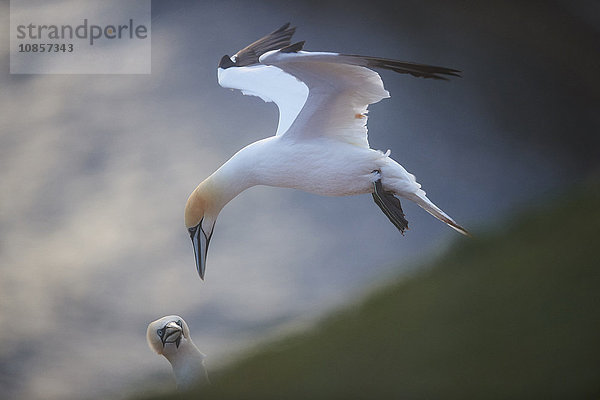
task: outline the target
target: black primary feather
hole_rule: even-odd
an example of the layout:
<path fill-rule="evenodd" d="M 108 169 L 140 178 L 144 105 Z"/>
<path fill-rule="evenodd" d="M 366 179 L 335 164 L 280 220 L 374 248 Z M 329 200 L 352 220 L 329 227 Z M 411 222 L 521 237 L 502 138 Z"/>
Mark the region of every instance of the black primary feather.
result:
<path fill-rule="evenodd" d="M 388 69 L 398 73 L 406 73 L 416 77 L 431 78 L 435 79 L 448 80 L 448 78 L 442 75 L 461 77 L 461 71 L 454 69 L 411 62 L 407 62 L 390 59 L 366 56 L 350 55 L 345 55 L 348 57 L 364 60 L 365 66 L 372 68 L 379 68 Z"/>
<path fill-rule="evenodd" d="M 295 31 L 296 27 L 289 27 L 290 23 L 286 23 L 278 29 L 256 41 L 239 51 L 235 55 L 235 66 L 240 67 L 255 64 L 257 64 L 260 56 L 268 51 L 281 49 L 290 45 L 292 37 Z"/>
<path fill-rule="evenodd" d="M 234 66 L 239 67 L 251 65 L 259 63 L 259 57 L 268 51 L 279 50 L 284 53 L 294 53 L 302 50 L 305 42 L 303 41 L 291 44 L 291 39 L 295 31 L 296 27 L 290 27 L 290 23 L 286 23 L 278 29 L 247 46 L 235 54 L 232 61 L 228 56 L 224 56 L 219 65 L 222 68 L 228 68 Z M 340 56 L 346 57 L 354 61 L 350 63 L 355 63 L 370 68 L 379 68 L 391 70 L 399 73 L 403 73 L 418 77 L 437 79 L 444 80 L 448 80 L 447 76 L 453 76 L 460 77 L 460 71 L 455 69 L 416 63 L 412 62 L 407 62 L 384 58 L 365 56 L 340 54 Z"/>
<path fill-rule="evenodd" d="M 280 49 L 280 52 L 285 53 L 296 53 L 302 49 L 305 43 L 305 41 L 301 41 L 296 43 L 295 43 Z"/>

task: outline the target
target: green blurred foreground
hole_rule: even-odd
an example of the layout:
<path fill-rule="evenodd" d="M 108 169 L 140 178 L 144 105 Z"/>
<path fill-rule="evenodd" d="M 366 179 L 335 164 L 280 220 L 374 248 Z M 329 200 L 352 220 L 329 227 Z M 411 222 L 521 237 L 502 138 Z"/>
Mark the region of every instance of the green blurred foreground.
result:
<path fill-rule="evenodd" d="M 600 398 L 600 187 L 596 186 L 562 200 L 558 205 L 522 215 L 493 235 L 484 235 L 472 240 L 457 240 L 457 245 L 432 265 L 414 277 L 394 283 L 372 294 L 362 302 L 332 316 L 307 333 L 297 334 L 263 346 L 227 370 L 212 374 L 213 385 L 189 394 L 158 398 L 250 399 L 499 399 Z"/>

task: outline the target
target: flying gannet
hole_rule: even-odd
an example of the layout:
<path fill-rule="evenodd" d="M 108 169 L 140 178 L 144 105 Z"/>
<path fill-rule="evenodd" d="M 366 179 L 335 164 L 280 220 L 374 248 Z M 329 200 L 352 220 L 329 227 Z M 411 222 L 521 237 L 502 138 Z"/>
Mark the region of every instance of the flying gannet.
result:
<path fill-rule="evenodd" d="M 169 315 L 161 318 L 150 323 L 147 329 L 147 340 L 151 349 L 157 353 L 163 356 L 171 363 L 178 390 L 184 390 L 198 384 L 208 383 L 208 376 L 204 364 L 205 355 L 201 353 L 191 339 L 189 327 L 185 321 L 180 317 L 176 315 Z"/>
<path fill-rule="evenodd" d="M 268 102 L 275 102 L 279 109 L 279 124 L 275 135 L 250 144 L 239 151 L 211 175 L 198 185 L 189 197 L 185 210 L 185 223 L 193 243 L 198 273 L 204 279 L 208 248 L 218 214 L 226 204 L 244 190 L 256 185 L 264 185 L 297 189 L 321 195 L 340 196 L 371 193 L 376 203 L 393 224 L 403 233 L 409 227 L 397 196 L 413 201 L 434 216 L 459 232 L 468 235 L 467 231 L 428 199 L 413 175 L 391 158 L 389 149 L 386 153 L 370 148 L 367 137 L 367 106 L 390 96 L 378 73 L 370 68 L 381 68 L 425 78 L 444 79 L 448 76 L 460 76 L 459 70 L 388 59 L 327 52 L 302 52 L 304 41 L 290 45 L 295 28 L 290 28 L 289 23 L 239 51 L 233 57 L 223 56 L 218 67 L 218 82 L 222 87 L 241 90 L 243 94 L 257 96 Z"/>

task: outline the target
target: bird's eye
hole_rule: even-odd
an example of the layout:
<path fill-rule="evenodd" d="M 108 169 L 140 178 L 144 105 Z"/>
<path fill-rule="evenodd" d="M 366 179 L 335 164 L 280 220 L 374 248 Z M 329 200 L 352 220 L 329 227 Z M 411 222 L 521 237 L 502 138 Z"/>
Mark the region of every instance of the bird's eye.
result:
<path fill-rule="evenodd" d="M 180 320 L 176 321 L 177 322 L 175 323 L 181 327 L 182 327 L 182 322 L 183 321 Z"/>
<path fill-rule="evenodd" d="M 160 337 L 162 337 L 164 333 L 163 329 L 159 329 L 158 328 L 157 333 L 159 336 Z"/>

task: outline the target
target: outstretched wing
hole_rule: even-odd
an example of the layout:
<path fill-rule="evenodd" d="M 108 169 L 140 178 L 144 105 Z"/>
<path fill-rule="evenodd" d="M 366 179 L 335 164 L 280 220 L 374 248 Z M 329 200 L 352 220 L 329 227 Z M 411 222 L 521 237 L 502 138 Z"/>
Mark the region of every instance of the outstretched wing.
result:
<path fill-rule="evenodd" d="M 241 50 L 231 57 L 227 55 L 223 56 L 218 66 L 218 82 L 222 87 L 241 90 L 243 94 L 257 96 L 267 102 L 275 102 L 279 109 L 279 122 L 276 135 L 280 135 L 288 129 L 302 108 L 308 95 L 308 89 L 304 83 L 276 67 L 259 64 L 259 57 L 269 51 L 285 48 L 290 45 L 290 41 L 295 29 L 287 23 L 275 31 L 258 40 Z"/>
<path fill-rule="evenodd" d="M 276 135 L 284 135 L 305 137 L 316 136 L 329 136 L 368 148 L 366 121 L 367 106 L 389 96 L 378 73 L 371 68 L 382 68 L 419 77 L 438 79 L 448 79 L 444 76 L 459 76 L 459 70 L 381 58 L 323 52 L 301 52 L 304 42 L 289 44 L 296 29 L 288 23 L 239 51 L 233 57 L 223 56 L 218 69 L 219 84 L 223 87 L 242 90 L 243 94 L 257 96 L 268 102 L 274 101 L 279 109 L 279 122 Z"/>
<path fill-rule="evenodd" d="M 370 68 L 382 68 L 419 77 L 438 79 L 446 79 L 444 75 L 459 76 L 459 71 L 452 69 L 380 58 L 325 52 L 309 52 L 299 51 L 297 43 L 283 49 L 266 52 L 258 59 L 262 64 L 274 66 L 295 77 L 308 87 L 309 93 L 304 106 L 284 135 L 303 137 L 328 136 L 360 146 L 368 147 L 366 120 L 367 122 L 367 106 L 390 96 L 378 73 Z"/>

